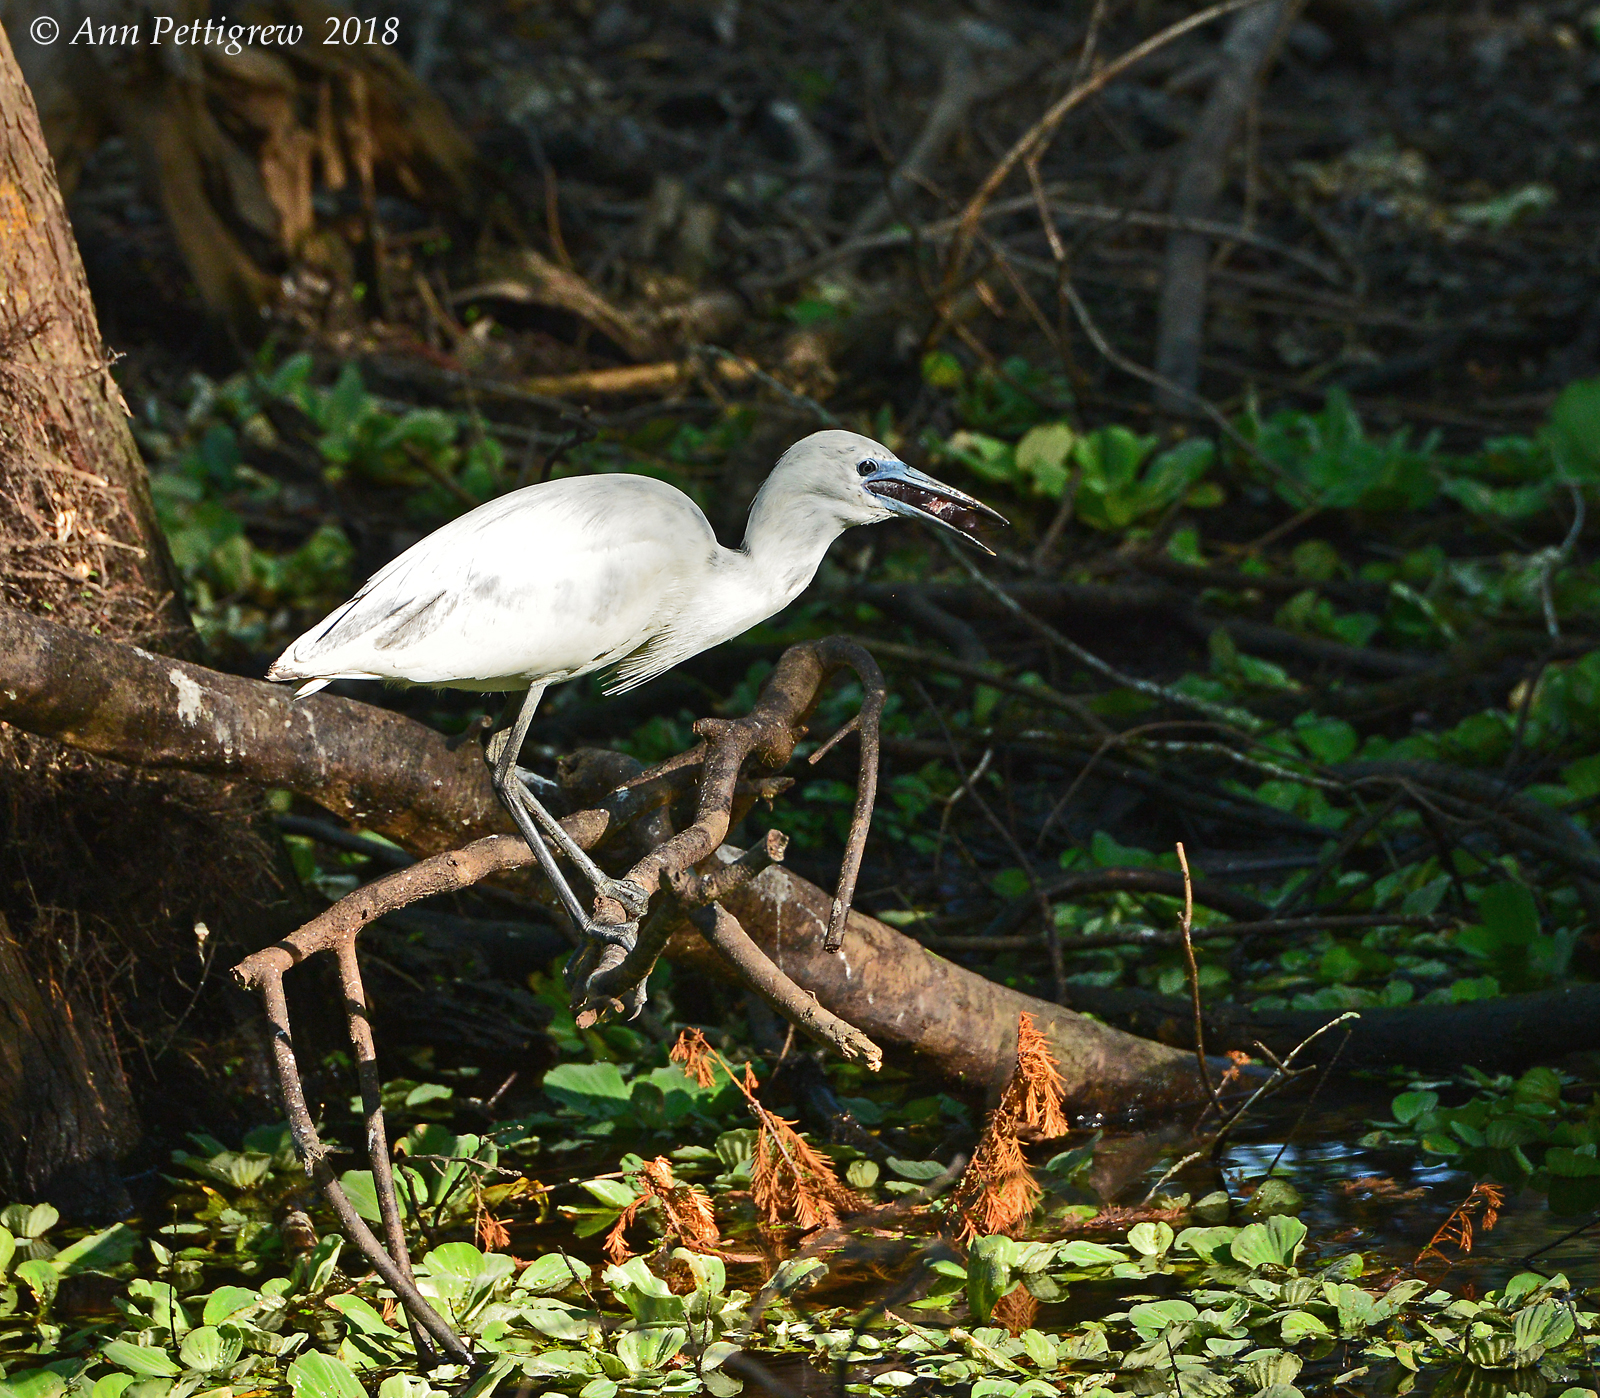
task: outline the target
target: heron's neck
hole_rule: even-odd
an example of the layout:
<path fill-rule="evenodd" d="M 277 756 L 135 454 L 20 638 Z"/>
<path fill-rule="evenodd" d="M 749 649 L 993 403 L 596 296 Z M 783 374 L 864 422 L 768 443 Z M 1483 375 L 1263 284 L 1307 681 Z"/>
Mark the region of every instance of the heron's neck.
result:
<path fill-rule="evenodd" d="M 811 493 L 801 494 L 776 489 L 771 481 L 758 494 L 750 510 L 744 542 L 738 555 L 749 586 L 766 607 L 761 617 L 769 616 L 796 598 L 809 585 L 830 545 L 849 525 L 825 507 Z"/>

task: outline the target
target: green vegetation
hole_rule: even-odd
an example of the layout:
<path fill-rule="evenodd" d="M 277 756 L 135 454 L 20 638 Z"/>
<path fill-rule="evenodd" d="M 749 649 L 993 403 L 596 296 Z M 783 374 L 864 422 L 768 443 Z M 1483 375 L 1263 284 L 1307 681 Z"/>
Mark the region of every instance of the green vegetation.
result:
<path fill-rule="evenodd" d="M 1296 1192 L 1271 1177 L 1249 1196 L 1157 1197 L 1147 1219 L 1080 1237 L 1100 1210 L 1083 1177 L 1093 1144 L 1052 1159 L 1041 1176 L 1052 1185 L 1035 1220 L 1053 1241 L 978 1237 L 963 1258 L 937 1239 L 939 1212 L 898 1216 L 908 1246 L 897 1300 L 860 1309 L 840 1296 L 829 1269 L 851 1259 L 850 1240 L 769 1264 L 750 1199 L 754 1135 L 725 1071 L 703 1088 L 679 1069 L 571 1061 L 545 1075 L 546 1111 L 459 1135 L 443 1119 L 473 1109 L 457 1083 L 390 1082 L 384 1100 L 409 1130 L 399 1144 L 401 1191 L 422 1290 L 483 1357 L 474 1375 L 448 1366 L 420 1376 L 402 1316 L 336 1233 L 294 1220 L 308 1196 L 282 1126 L 252 1130 L 235 1150 L 204 1136 L 175 1153 L 162 1221 L 66 1235 L 49 1205 L 9 1207 L 0 1219 L 0 1353 L 6 1398 L 175 1398 L 288 1392 L 296 1398 L 414 1398 L 466 1388 L 479 1398 L 502 1386 L 581 1395 L 740 1392 L 742 1350 L 847 1366 L 852 1393 L 961 1385 L 993 1397 L 1147 1390 L 1148 1382 L 1216 1396 L 1388 1376 L 1390 1393 L 1443 1373 L 1447 1382 L 1547 1384 L 1551 1393 L 1584 1394 L 1598 1318 L 1562 1276 L 1523 1271 L 1474 1300 L 1436 1283 L 1435 1274 L 1310 1238 Z M 1540 1069 L 1448 1113 L 1431 1090 L 1402 1094 L 1382 1144 L 1409 1130 L 1429 1152 L 1475 1140 L 1502 1159 L 1533 1142 L 1593 1142 L 1595 1118 L 1561 1102 L 1558 1075 Z M 911 1147 L 930 1143 L 965 1111 L 949 1099 L 912 1099 L 905 1080 L 877 1084 L 849 1105 Z M 664 1151 L 671 1177 L 706 1190 L 725 1238 L 720 1256 L 678 1245 L 670 1214 L 644 1181 L 648 1152 Z M 868 1203 L 893 1204 L 944 1171 L 938 1160 L 870 1159 L 838 1147 L 832 1152 Z M 648 1253 L 607 1264 L 592 1249 L 629 1209 L 627 1240 Z M 116 1279 L 115 1307 L 84 1314 L 87 1278 Z M 360 1212 L 376 1221 L 369 1175 L 351 1170 L 342 1177 Z M 628 1145 L 600 1175 L 569 1172 L 599 1145 Z M 1583 1146 L 1549 1144 L 1543 1168 L 1556 1177 L 1558 1151 L 1581 1156 Z"/>
<path fill-rule="evenodd" d="M 1370 433 L 1337 391 L 1319 411 L 1246 409 L 1223 438 L 1161 441 L 1118 424 L 1080 423 L 1066 385 L 1017 360 L 987 371 L 939 353 L 922 366 L 944 424 L 907 444 L 888 412 L 862 426 L 983 491 L 1018 524 L 995 576 L 1111 593 L 1127 581 L 1176 590 L 1153 610 L 1155 645 L 1072 651 L 969 611 L 991 653 L 977 673 L 892 658 L 884 733 L 910 756 L 890 761 L 874 826 L 871 911 L 932 945 L 1008 916 L 1036 942 L 956 952 L 999 980 L 1048 993 L 1043 934 L 1060 939 L 1067 987 L 1187 991 L 1182 952 L 1149 936 L 1176 927 L 1182 900 L 1151 890 L 1041 895 L 1049 881 L 1108 870 L 1176 871 L 1172 821 L 1107 800 L 1104 789 L 1157 790 L 1218 848 L 1260 857 L 1261 869 L 1229 883 L 1274 918 L 1364 917 L 1365 924 L 1246 939 L 1215 935 L 1235 918 L 1201 901 L 1194 916 L 1201 997 L 1267 1013 L 1452 1003 L 1551 987 L 1587 973 L 1584 885 L 1600 779 L 1600 569 L 1576 550 L 1575 506 L 1600 504 L 1600 381 L 1570 386 L 1538 432 L 1449 453 L 1435 436 Z M 849 1392 L 959 1391 L 986 1398 L 1072 1393 L 1293 1394 L 1299 1391 L 1593 1393 L 1594 1295 L 1520 1267 L 1477 1294 L 1457 1285 L 1458 1232 L 1427 1256 L 1392 1239 L 1359 1252 L 1297 1219 L 1308 1185 L 1268 1171 L 1200 1196 L 1158 1195 L 1129 1217 L 1090 1186 L 1095 1139 L 1035 1151 L 1045 1194 L 1021 1238 L 981 1237 L 959 1252 L 941 1201 L 853 1222 L 894 1237 L 894 1288 L 862 1286 L 850 1237 L 812 1253 L 764 1227 L 752 1201 L 758 1128 L 725 1071 L 702 1087 L 634 1025 L 577 1030 L 555 973 L 531 978 L 562 1054 L 524 1116 L 494 1120 L 470 1068 L 387 1083 L 406 1224 L 422 1288 L 485 1357 L 483 1371 L 418 1373 L 404 1321 L 310 1195 L 280 1125 L 175 1151 L 162 1204 L 99 1233 L 63 1230 L 49 1205 L 8 1208 L 0 1236 L 0 1398 L 232 1398 L 289 1391 L 297 1398 L 421 1398 L 448 1391 L 732 1394 L 751 1382 L 743 1351 L 845 1365 Z M 186 408 L 144 412 L 158 505 L 209 645 L 254 665 L 352 585 L 351 503 L 418 533 L 515 485 L 556 441 L 464 413 L 386 402 L 349 367 L 328 383 L 299 355 L 216 384 L 196 379 Z M 1600 1208 L 1594 1080 L 1580 1069 L 1421 1081 L 1397 1067 L 1399 1095 L 1359 1148 L 1430 1176 L 1430 1230 L 1474 1181 L 1537 1195 L 1571 1221 Z M 766 657 L 692 671 L 704 701 L 654 715 L 610 740 L 647 763 L 684 749 L 696 714 L 745 710 L 782 643 L 841 629 L 928 652 L 938 641 L 856 593 L 860 579 L 963 585 L 941 555 L 904 541 L 866 563 L 829 564 L 812 596 L 747 640 Z M 903 1078 L 831 1067 L 832 1088 L 880 1150 L 814 1143 L 869 1209 L 916 1199 L 980 1125 L 973 1106 Z M 694 424 L 666 417 L 597 428 L 554 471 L 646 470 L 705 498 L 755 423 L 747 408 Z M 847 829 L 853 786 L 824 767 L 762 815 L 826 859 Z M 705 1191 L 724 1256 L 690 1248 L 647 1173 L 663 1161 L 675 1185 Z M 296 839 L 296 862 L 309 885 L 335 895 L 375 871 L 369 860 Z M 844 685 L 826 695 L 812 725 L 819 739 L 855 713 L 860 693 Z M 1026 569 L 1053 519 L 1066 519 L 1061 561 Z M 370 1172 L 341 1175 L 359 1213 L 378 1219 Z M 327 1134 L 354 1145 L 357 1117 L 329 1106 Z M 82 1304 L 93 1276 L 112 1278 L 115 1308 Z M 651 996 L 665 1023 L 674 1019 L 670 970 Z M 606 1260 L 611 1235 L 645 1255 Z M 723 1048 L 751 1059 L 735 1020 Z"/>

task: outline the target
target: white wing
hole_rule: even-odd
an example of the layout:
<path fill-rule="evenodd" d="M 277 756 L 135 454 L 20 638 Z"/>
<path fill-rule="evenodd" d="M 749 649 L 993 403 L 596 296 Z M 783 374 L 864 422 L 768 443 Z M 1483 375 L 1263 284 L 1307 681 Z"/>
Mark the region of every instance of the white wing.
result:
<path fill-rule="evenodd" d="M 646 645 L 694 578 L 707 572 L 718 546 L 703 513 L 686 496 L 667 484 L 640 476 L 609 475 L 561 480 L 523 489 L 482 506 L 437 530 L 376 573 L 354 598 L 292 644 L 268 673 L 271 679 L 381 678 L 430 685 L 512 690 L 534 679 L 567 679 L 608 665 Z"/>

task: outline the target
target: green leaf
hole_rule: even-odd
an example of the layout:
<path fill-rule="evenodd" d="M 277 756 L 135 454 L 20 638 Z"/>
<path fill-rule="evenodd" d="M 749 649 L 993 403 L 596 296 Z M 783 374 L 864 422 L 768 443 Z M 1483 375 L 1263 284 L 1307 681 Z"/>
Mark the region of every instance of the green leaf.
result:
<path fill-rule="evenodd" d="M 262 1301 L 261 1293 L 246 1287 L 230 1285 L 217 1288 L 206 1300 L 202 1315 L 202 1324 L 208 1326 L 219 1325 Z"/>
<path fill-rule="evenodd" d="M 639 1324 L 681 1323 L 685 1317 L 685 1298 L 672 1294 L 666 1283 L 650 1271 L 643 1258 L 634 1258 L 619 1266 L 606 1267 L 601 1278 L 625 1305 Z"/>
<path fill-rule="evenodd" d="M 1099 1137 L 1098 1131 L 1095 1140 L 1056 1155 L 1047 1162 L 1045 1168 L 1048 1173 L 1065 1182 L 1075 1182 L 1088 1171 L 1093 1164 L 1095 1150 Z"/>
<path fill-rule="evenodd" d="M 31 1205 L 15 1204 L 6 1207 L 0 1214 L 0 1222 L 19 1239 L 36 1239 L 41 1237 L 59 1222 L 59 1212 L 49 1203 Z"/>
<path fill-rule="evenodd" d="M 1552 1175 L 1573 1178 L 1600 1177 L 1600 1161 L 1597 1157 L 1597 1147 L 1593 1143 L 1577 1148 L 1553 1147 L 1545 1153 L 1544 1166 Z"/>
<path fill-rule="evenodd" d="M 9 1389 L 14 1398 L 57 1398 L 66 1391 L 66 1379 L 52 1367 L 18 1371 L 0 1385 Z"/>
<path fill-rule="evenodd" d="M 182 1373 L 181 1367 L 165 1350 L 116 1339 L 105 1344 L 100 1352 L 104 1360 L 141 1377 L 175 1377 Z"/>
<path fill-rule="evenodd" d="M 180 1349 L 180 1360 L 188 1368 L 206 1373 L 212 1373 L 232 1366 L 239 1358 L 242 1351 L 242 1338 L 234 1331 L 226 1335 L 216 1327 L 203 1325 L 193 1329 L 184 1337 Z"/>
<path fill-rule="evenodd" d="M 628 1207 L 639 1197 L 639 1192 L 621 1180 L 596 1179 L 582 1182 L 581 1187 L 601 1203 L 612 1209 L 622 1210 Z"/>
<path fill-rule="evenodd" d="M 1225 1225 L 1185 1227 L 1177 1236 L 1175 1245 L 1181 1250 L 1189 1251 L 1206 1262 L 1213 1262 L 1216 1250 L 1231 1243 L 1238 1236 L 1240 1229 Z"/>
<path fill-rule="evenodd" d="M 1019 473 L 1030 478 L 1037 492 L 1050 498 L 1059 499 L 1063 493 L 1068 477 L 1068 460 L 1078 435 L 1067 422 L 1055 422 L 1033 427 L 1018 443 L 1015 450 L 1015 464 Z"/>
<path fill-rule="evenodd" d="M 1494 1149 L 1508 1149 L 1547 1138 L 1547 1130 L 1541 1122 L 1522 1113 L 1512 1112 L 1495 1117 L 1488 1122 L 1484 1132 L 1485 1144 Z"/>
<path fill-rule="evenodd" d="M 1129 1321 L 1139 1333 L 1142 1340 L 1147 1342 L 1158 1337 L 1175 1326 L 1195 1321 L 1199 1314 L 1197 1308 L 1189 1302 L 1175 1298 L 1166 1300 L 1135 1305 L 1128 1312 Z"/>
<path fill-rule="evenodd" d="M 1287 1180 L 1277 1177 L 1271 1177 L 1262 1181 L 1244 1204 L 1244 1212 L 1258 1218 L 1265 1218 L 1277 1215 L 1296 1214 L 1304 1208 L 1304 1200 L 1298 1191 Z"/>
<path fill-rule="evenodd" d="M 1164 1254 L 1172 1247 L 1175 1235 L 1171 1226 L 1164 1222 L 1152 1222 L 1146 1221 L 1133 1226 L 1128 1233 L 1128 1243 L 1138 1252 L 1145 1256 L 1156 1256 Z"/>
<path fill-rule="evenodd" d="M 1600 379 L 1586 379 L 1571 383 L 1561 393 L 1552 407 L 1543 434 L 1562 472 L 1575 481 L 1593 481 L 1600 473 Z"/>
<path fill-rule="evenodd" d="M 827 1269 L 827 1265 L 821 1258 L 801 1257 L 788 1259 L 782 1263 L 767 1284 L 767 1288 L 776 1296 L 788 1296 L 803 1284 L 814 1284 Z"/>
<path fill-rule="evenodd" d="M 1438 1093 L 1431 1091 L 1413 1091 L 1400 1094 L 1392 1100 L 1391 1109 L 1395 1121 L 1403 1125 L 1410 1125 L 1437 1108 L 1439 1100 Z"/>
<path fill-rule="evenodd" d="M 90 1398 L 121 1398 L 124 1391 L 128 1386 L 136 1381 L 135 1375 L 127 1372 L 116 1372 L 102 1376 L 96 1381 L 90 1393 Z"/>
<path fill-rule="evenodd" d="M 16 1239 L 8 1228 L 0 1227 L 0 1281 L 5 1278 L 12 1260 L 16 1252 Z"/>
<path fill-rule="evenodd" d="M 671 1325 L 626 1331 L 617 1342 L 617 1356 L 632 1374 L 652 1373 L 661 1369 L 682 1349 L 688 1338 L 687 1331 L 681 1327 Z"/>
<path fill-rule="evenodd" d="M 468 1281 L 484 1270 L 486 1255 L 474 1245 L 466 1242 L 451 1242 L 440 1245 L 428 1252 L 422 1260 L 422 1268 L 430 1275 L 437 1277 L 446 1276 Z"/>
<path fill-rule="evenodd" d="M 1359 736 L 1353 726 L 1343 720 L 1334 718 L 1319 718 L 1309 713 L 1296 718 L 1293 726 L 1296 737 L 1309 755 L 1321 762 L 1334 763 L 1346 761 L 1355 753 L 1359 745 Z"/>
<path fill-rule="evenodd" d="M 570 1350 L 554 1349 L 545 1351 L 524 1362 L 524 1375 L 531 1379 L 557 1378 L 563 1379 L 573 1375 L 591 1375 L 596 1372 L 597 1362 L 587 1352 Z"/>
<path fill-rule="evenodd" d="M 1297 1259 L 1307 1234 L 1306 1226 L 1296 1218 L 1286 1215 L 1276 1215 L 1264 1221 L 1246 1226 L 1230 1244 L 1230 1251 L 1235 1260 L 1251 1268 L 1266 1266 L 1291 1267 Z"/>
<path fill-rule="evenodd" d="M 1182 498 L 1208 470 L 1215 452 L 1212 443 L 1200 437 L 1180 443 L 1157 457 L 1141 475 L 1140 468 L 1157 442 L 1154 437 L 1140 437 L 1119 426 L 1108 426 L 1079 438 L 1071 453 L 1081 472 L 1075 510 L 1079 519 L 1090 527 L 1111 531 L 1122 530 L 1144 516 L 1156 513 Z"/>
<path fill-rule="evenodd" d="M 861 1159 L 850 1162 L 846 1169 L 846 1180 L 854 1189 L 869 1189 L 877 1183 L 880 1175 L 880 1168 L 877 1162 L 869 1159 Z"/>
<path fill-rule="evenodd" d="M 1297 1355 L 1274 1349 L 1262 1349 L 1239 1366 L 1239 1374 L 1247 1388 L 1259 1391 L 1291 1385 L 1302 1369 L 1304 1361 Z"/>
<path fill-rule="evenodd" d="M 936 1160 L 913 1161 L 890 1157 L 885 1161 L 892 1171 L 903 1178 L 922 1183 L 936 1178 L 945 1173 L 946 1167 Z"/>
<path fill-rule="evenodd" d="M 630 1109 L 630 1091 L 615 1063 L 566 1063 L 550 1070 L 543 1079 L 544 1090 L 557 1101 L 591 1119 L 614 1118 L 626 1115 Z"/>
<path fill-rule="evenodd" d="M 365 1390 L 350 1368 L 337 1358 L 317 1351 L 311 1351 L 297 1357 L 289 1366 L 286 1377 L 295 1398 L 366 1398 Z"/>
<path fill-rule="evenodd" d="M 985 434 L 966 430 L 954 432 L 945 444 L 944 450 L 947 455 L 960 462 L 975 474 L 986 480 L 997 483 L 1009 483 L 1017 478 L 1018 470 L 1013 449 L 1010 444 Z"/>
<path fill-rule="evenodd" d="M 519 1276 L 516 1283 L 516 1289 L 529 1291 L 536 1295 L 553 1295 L 588 1281 L 592 1271 L 588 1263 L 559 1252 L 541 1256 L 530 1263 Z"/>
<path fill-rule="evenodd" d="M 548 1297 L 535 1298 L 534 1303 L 521 1309 L 521 1316 L 530 1327 L 547 1337 L 568 1342 L 586 1342 L 597 1319 L 594 1312 L 586 1311 Z"/>
<path fill-rule="evenodd" d="M 121 1222 L 97 1233 L 87 1236 L 63 1248 L 50 1259 L 52 1266 L 63 1275 L 89 1271 L 108 1270 L 131 1260 L 137 1247 L 139 1236 L 136 1231 Z"/>
<path fill-rule="evenodd" d="M 1056 1342 L 1036 1329 L 1028 1328 L 1020 1337 L 1025 1352 L 1033 1363 L 1041 1369 L 1054 1369 L 1058 1363 Z"/>
<path fill-rule="evenodd" d="M 47 1311 L 53 1302 L 59 1288 L 60 1276 L 49 1261 L 35 1258 L 22 1263 L 16 1267 L 14 1273 L 16 1280 L 27 1285 L 35 1297 L 37 1308 L 40 1312 Z"/>
<path fill-rule="evenodd" d="M 1127 1260 L 1124 1254 L 1109 1246 L 1082 1239 L 1075 1239 L 1060 1245 L 1057 1250 L 1057 1259 L 1059 1263 L 1077 1267 L 1096 1267 L 1123 1262 Z"/>
<path fill-rule="evenodd" d="M 1520 882 L 1503 882 L 1485 888 L 1480 895 L 1477 911 L 1481 922 L 1507 944 L 1527 945 L 1539 933 L 1539 917 L 1531 890 Z"/>
<path fill-rule="evenodd" d="M 1516 1313 L 1513 1324 L 1513 1360 L 1518 1367 L 1537 1363 L 1547 1352 L 1563 1345 L 1575 1333 L 1571 1307 L 1553 1299 L 1545 1299 Z"/>
<path fill-rule="evenodd" d="M 1291 1311 L 1281 1316 L 1281 1335 L 1284 1344 L 1291 1345 L 1306 1337 L 1325 1337 L 1331 1335 L 1329 1328 L 1319 1317 L 1309 1311 Z"/>
<path fill-rule="evenodd" d="M 1513 1089 L 1513 1099 L 1520 1104 L 1528 1104 L 1546 1109 L 1552 1112 L 1560 1106 L 1562 1094 L 1562 1078 L 1556 1070 L 1547 1066 L 1537 1066 L 1525 1072 L 1517 1081 Z"/>
<path fill-rule="evenodd" d="M 980 1321 L 988 1321 L 998 1300 L 1009 1291 L 1011 1285 L 1013 1244 L 1009 1238 L 996 1235 L 976 1238 L 969 1249 L 966 1290 L 970 1311 Z"/>
<path fill-rule="evenodd" d="M 944 351 L 932 351 L 924 355 L 921 365 L 922 379 L 929 387 L 948 391 L 958 389 L 962 386 L 965 376 L 961 363 L 954 355 Z"/>
<path fill-rule="evenodd" d="M 343 1244 L 343 1238 L 336 1234 L 325 1235 L 296 1265 L 296 1269 L 305 1277 L 305 1290 L 314 1295 L 319 1293 L 331 1283 Z"/>

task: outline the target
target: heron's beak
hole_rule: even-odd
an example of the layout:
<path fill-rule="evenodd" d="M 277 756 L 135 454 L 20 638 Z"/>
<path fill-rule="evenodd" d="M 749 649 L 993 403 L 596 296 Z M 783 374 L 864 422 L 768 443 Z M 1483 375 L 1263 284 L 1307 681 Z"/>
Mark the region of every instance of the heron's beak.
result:
<path fill-rule="evenodd" d="M 974 531 L 985 519 L 1005 526 L 1010 522 L 980 501 L 897 460 L 884 460 L 875 463 L 876 469 L 862 480 L 864 487 L 894 513 L 938 525 L 960 536 L 992 556 L 993 552 Z"/>

